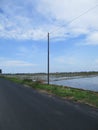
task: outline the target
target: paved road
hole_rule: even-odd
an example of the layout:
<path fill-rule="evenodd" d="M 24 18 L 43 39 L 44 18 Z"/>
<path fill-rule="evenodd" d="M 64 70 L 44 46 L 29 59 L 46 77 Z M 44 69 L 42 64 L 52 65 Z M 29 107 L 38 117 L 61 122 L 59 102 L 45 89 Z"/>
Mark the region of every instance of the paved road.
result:
<path fill-rule="evenodd" d="M 1 78 L 0 81 L 0 130 L 98 130 L 98 109 L 93 108 L 86 105 L 76 104 L 78 103 L 73 103 L 69 101 L 64 101 L 56 97 L 52 97 L 48 95 L 44 94 L 41 94 L 35 90 L 31 89 L 32 88 L 27 88 L 23 86 Z"/>

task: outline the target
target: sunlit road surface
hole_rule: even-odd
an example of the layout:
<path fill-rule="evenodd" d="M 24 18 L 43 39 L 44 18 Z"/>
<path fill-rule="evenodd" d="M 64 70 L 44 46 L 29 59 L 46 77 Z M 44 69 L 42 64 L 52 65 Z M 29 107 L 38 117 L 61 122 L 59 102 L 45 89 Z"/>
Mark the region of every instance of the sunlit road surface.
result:
<path fill-rule="evenodd" d="M 96 109 L 87 105 L 80 104 L 78 103 L 74 103 L 70 101 L 66 100 L 63 100 L 56 97 L 41 93 L 36 91 L 31 88 L 25 87 L 12 82 L 1 78 L 0 81 L 0 130 L 98 130 L 98 109 Z"/>

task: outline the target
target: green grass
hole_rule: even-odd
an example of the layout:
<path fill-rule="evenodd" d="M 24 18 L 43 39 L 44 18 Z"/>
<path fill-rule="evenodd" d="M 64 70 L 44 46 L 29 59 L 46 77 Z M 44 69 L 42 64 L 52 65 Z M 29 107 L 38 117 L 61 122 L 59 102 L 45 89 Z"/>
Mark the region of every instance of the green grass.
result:
<path fill-rule="evenodd" d="M 19 79 L 16 77 L 3 77 L 17 83 L 23 84 L 23 80 Z"/>
<path fill-rule="evenodd" d="M 32 82 L 32 80 L 28 79 L 21 80 L 17 78 L 13 78 L 14 77 L 10 78 L 6 78 L 9 79 L 12 81 L 19 83 L 28 85 L 33 88 L 39 90 L 43 90 L 49 93 L 50 94 L 52 94 L 60 97 L 69 99 L 75 101 L 80 102 L 91 105 L 97 107 L 98 107 L 98 92 L 89 91 L 80 89 L 73 88 L 67 87 L 65 87 L 54 85 L 41 84 L 41 83 L 37 81 L 38 82 Z"/>

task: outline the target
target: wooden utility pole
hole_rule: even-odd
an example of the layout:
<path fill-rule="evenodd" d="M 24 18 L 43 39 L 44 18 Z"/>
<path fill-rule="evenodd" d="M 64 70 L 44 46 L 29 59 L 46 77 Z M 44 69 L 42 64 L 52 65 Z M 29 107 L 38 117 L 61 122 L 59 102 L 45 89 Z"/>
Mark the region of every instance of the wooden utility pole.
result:
<path fill-rule="evenodd" d="M 49 44 L 50 41 L 49 36 L 49 32 L 48 35 L 48 64 L 47 63 L 48 67 L 48 77 L 47 75 L 48 84 L 49 86 L 49 70 L 50 66 L 49 65 L 50 65 L 49 61 L 50 63 L 49 57 L 49 53 L 50 49 Z"/>

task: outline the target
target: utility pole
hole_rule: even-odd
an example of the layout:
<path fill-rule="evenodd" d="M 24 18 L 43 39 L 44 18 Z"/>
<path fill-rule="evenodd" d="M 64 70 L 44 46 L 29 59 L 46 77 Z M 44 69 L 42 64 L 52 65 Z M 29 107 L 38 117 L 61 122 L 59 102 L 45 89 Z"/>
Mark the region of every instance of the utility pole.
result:
<path fill-rule="evenodd" d="M 48 76 L 47 74 L 48 86 L 49 84 L 49 70 L 50 66 L 49 65 L 50 65 L 49 61 L 50 63 L 49 57 L 49 53 L 50 49 L 49 44 L 50 39 L 49 38 L 49 32 L 48 34 L 48 49 L 47 47 L 48 51 L 48 64 L 47 63 L 48 67 L 47 65 L 48 69 Z"/>

